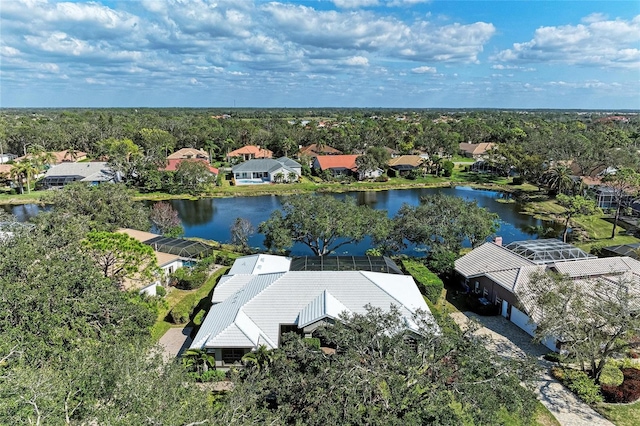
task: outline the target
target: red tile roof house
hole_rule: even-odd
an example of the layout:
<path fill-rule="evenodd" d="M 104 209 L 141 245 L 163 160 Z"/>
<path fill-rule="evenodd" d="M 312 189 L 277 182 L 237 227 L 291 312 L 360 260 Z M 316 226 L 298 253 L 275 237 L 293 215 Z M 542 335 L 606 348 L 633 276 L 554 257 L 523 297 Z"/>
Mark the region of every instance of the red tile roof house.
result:
<path fill-rule="evenodd" d="M 267 149 L 252 145 L 248 145 L 243 147 L 236 150 L 230 152 L 227 156 L 227 161 L 247 161 L 253 159 L 269 159 L 273 157 L 273 152 Z"/>
<path fill-rule="evenodd" d="M 317 156 L 313 162 L 313 167 L 316 171 L 321 172 L 328 170 L 332 173 L 333 176 L 353 176 L 360 180 L 367 178 L 374 178 L 382 175 L 383 171 L 379 169 L 365 174 L 359 172 L 356 164 L 356 160 L 360 155 L 327 155 L 325 156 Z"/>
<path fill-rule="evenodd" d="M 210 172 L 213 174 L 218 175 L 219 172 L 217 168 L 211 166 L 209 162 L 209 155 L 205 151 L 192 148 L 183 148 L 168 156 L 167 159 L 167 164 L 164 168 L 160 168 L 160 170 L 169 171 L 176 171 L 180 163 L 184 161 L 197 161 L 205 163 L 208 167 Z"/>
<path fill-rule="evenodd" d="M 316 144 L 312 144 L 305 147 L 301 147 L 298 154 L 299 158 L 304 156 L 314 158 L 320 155 L 340 155 L 344 153 L 330 146 L 325 145 L 323 146 L 319 146 Z"/>

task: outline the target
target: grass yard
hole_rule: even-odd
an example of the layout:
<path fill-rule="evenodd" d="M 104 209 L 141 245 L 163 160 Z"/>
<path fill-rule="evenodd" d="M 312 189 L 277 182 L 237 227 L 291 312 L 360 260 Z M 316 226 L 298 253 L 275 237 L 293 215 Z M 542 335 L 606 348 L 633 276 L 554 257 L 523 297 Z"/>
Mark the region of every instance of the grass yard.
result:
<path fill-rule="evenodd" d="M 167 303 L 166 307 L 160 309 L 155 323 L 151 329 L 151 333 L 153 341 L 158 341 L 166 332 L 170 328 L 177 326 L 169 321 L 167 317 L 170 311 L 183 300 L 188 297 L 192 297 L 200 301 L 205 298 L 210 299 L 210 294 L 218 281 L 218 279 L 228 271 L 229 267 L 223 267 L 210 276 L 204 284 L 200 288 L 193 290 L 183 290 L 175 288 L 171 288 L 165 297 Z"/>
<path fill-rule="evenodd" d="M 640 401 L 636 401 L 635 403 L 627 404 L 608 404 L 604 403 L 596 405 L 594 408 L 617 426 L 633 426 L 640 425 Z"/>

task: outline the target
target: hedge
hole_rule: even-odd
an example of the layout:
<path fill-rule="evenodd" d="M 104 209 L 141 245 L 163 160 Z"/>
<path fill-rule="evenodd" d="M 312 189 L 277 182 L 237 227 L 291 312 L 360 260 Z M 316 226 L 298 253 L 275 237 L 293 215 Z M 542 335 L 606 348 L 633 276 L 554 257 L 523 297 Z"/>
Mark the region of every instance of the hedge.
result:
<path fill-rule="evenodd" d="M 420 290 L 431 302 L 435 304 L 441 296 L 444 285 L 441 279 L 434 273 L 429 270 L 425 265 L 418 261 L 404 259 L 402 265 L 405 271 L 411 275 L 417 282 Z"/>
<path fill-rule="evenodd" d="M 209 294 L 217 282 L 220 276 L 227 272 L 228 268 L 221 268 L 208 279 L 206 283 L 195 292 L 186 296 L 172 308 L 169 314 L 173 323 L 178 324 L 185 324 L 189 322 L 196 308 L 204 301 L 210 303 Z"/>
<path fill-rule="evenodd" d="M 607 402 L 614 403 L 629 403 L 637 401 L 640 397 L 640 370 L 633 368 L 625 368 L 621 370 L 624 380 L 619 386 L 611 385 L 602 385 L 602 392 Z"/>

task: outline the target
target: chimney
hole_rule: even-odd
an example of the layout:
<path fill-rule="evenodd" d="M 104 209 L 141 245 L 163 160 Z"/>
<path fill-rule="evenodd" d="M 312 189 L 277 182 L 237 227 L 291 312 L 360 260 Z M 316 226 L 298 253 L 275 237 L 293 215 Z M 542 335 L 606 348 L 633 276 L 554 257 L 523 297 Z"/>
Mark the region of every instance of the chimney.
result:
<path fill-rule="evenodd" d="M 502 246 L 503 240 L 501 236 L 496 236 L 494 242 L 496 245 L 501 246 Z"/>

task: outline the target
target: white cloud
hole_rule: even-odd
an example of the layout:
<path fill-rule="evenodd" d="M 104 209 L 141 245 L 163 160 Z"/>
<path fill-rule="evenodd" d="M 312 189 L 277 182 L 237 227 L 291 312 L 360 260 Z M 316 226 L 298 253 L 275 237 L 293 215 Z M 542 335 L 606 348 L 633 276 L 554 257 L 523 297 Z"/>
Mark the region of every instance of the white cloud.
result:
<path fill-rule="evenodd" d="M 368 66 L 369 62 L 367 58 L 362 56 L 355 56 L 353 57 L 348 58 L 345 60 L 345 64 L 352 66 Z"/>
<path fill-rule="evenodd" d="M 367 7 L 380 5 L 378 0 L 333 0 L 333 2 L 337 7 L 345 9 L 354 9 L 362 7 Z"/>
<path fill-rule="evenodd" d="M 601 20 L 602 15 L 591 15 L 584 20 L 585 24 L 550 27 L 542 27 L 537 29 L 532 40 L 522 43 L 514 43 L 512 48 L 503 51 L 497 54 L 495 59 L 506 62 L 539 62 L 562 63 L 574 65 L 596 66 L 618 68 L 640 68 L 640 51 L 637 47 L 640 36 L 640 15 L 630 20 Z"/>
<path fill-rule="evenodd" d="M 435 67 L 423 66 L 421 67 L 413 68 L 411 71 L 416 74 L 423 74 L 427 73 L 434 74 L 438 71 L 437 70 Z"/>

